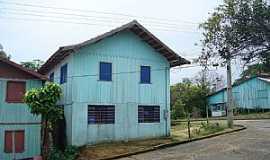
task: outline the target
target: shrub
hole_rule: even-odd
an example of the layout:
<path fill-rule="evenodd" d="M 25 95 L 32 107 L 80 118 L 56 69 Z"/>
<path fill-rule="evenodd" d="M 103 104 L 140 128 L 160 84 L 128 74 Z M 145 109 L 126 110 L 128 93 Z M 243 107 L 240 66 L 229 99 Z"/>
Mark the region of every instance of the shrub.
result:
<path fill-rule="evenodd" d="M 48 160 L 75 160 L 78 155 L 78 151 L 79 151 L 78 147 L 72 146 L 67 146 L 65 150 L 64 151 L 58 150 L 60 149 L 53 148 L 50 153 L 49 156 Z"/>

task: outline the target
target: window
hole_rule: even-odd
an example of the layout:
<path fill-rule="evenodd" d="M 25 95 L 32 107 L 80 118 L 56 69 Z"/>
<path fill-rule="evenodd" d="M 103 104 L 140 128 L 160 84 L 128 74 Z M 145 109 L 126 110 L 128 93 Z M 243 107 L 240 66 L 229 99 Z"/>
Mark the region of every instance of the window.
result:
<path fill-rule="evenodd" d="M 54 82 L 54 72 L 52 72 L 49 76 L 49 80 L 50 82 Z"/>
<path fill-rule="evenodd" d="M 141 123 L 155 123 L 160 122 L 160 107 L 158 106 L 138 106 L 138 122 Z"/>
<path fill-rule="evenodd" d="M 6 98 L 6 102 L 11 103 L 22 103 L 23 101 L 23 97 L 25 93 L 25 86 L 26 86 L 25 82 L 9 81 L 7 83 Z"/>
<path fill-rule="evenodd" d="M 148 84 L 151 83 L 151 70 L 150 66 L 141 66 L 140 75 L 140 82 L 144 84 Z"/>
<path fill-rule="evenodd" d="M 25 136 L 24 131 L 5 131 L 5 144 L 4 149 L 5 153 L 20 153 L 24 152 L 24 142 Z"/>
<path fill-rule="evenodd" d="M 66 83 L 67 81 L 67 72 L 68 68 L 66 67 L 68 67 L 66 63 L 65 65 L 62 66 L 60 72 L 60 84 Z"/>
<path fill-rule="evenodd" d="M 102 62 L 100 62 L 100 67 L 99 80 L 106 81 L 112 81 L 112 63 Z"/>
<path fill-rule="evenodd" d="M 268 99 L 268 93 L 267 89 L 263 89 L 261 90 L 257 90 L 258 98 L 261 99 Z"/>
<path fill-rule="evenodd" d="M 220 103 L 216 104 L 213 104 L 212 109 L 213 112 L 225 111 L 226 107 L 225 108 L 225 103 Z"/>
<path fill-rule="evenodd" d="M 88 108 L 88 124 L 114 124 L 115 122 L 115 106 L 111 105 L 89 105 Z"/>

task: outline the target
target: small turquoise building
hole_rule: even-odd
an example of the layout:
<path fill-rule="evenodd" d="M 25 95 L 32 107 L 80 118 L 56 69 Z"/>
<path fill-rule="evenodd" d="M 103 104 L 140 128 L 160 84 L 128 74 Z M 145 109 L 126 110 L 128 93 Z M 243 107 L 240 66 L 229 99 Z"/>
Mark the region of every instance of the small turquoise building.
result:
<path fill-rule="evenodd" d="M 166 136 L 170 135 L 170 68 L 189 63 L 189 62 L 174 52 L 140 24 L 136 20 L 127 24 L 94 38 L 76 45 L 61 47 L 53 54 L 41 68 L 39 72 L 48 76 L 50 80 L 61 84 L 64 94 L 59 104 L 64 106 L 66 125 L 66 132 L 68 144 L 77 145 L 93 144 L 105 141 L 116 141 Z"/>
<path fill-rule="evenodd" d="M 43 82 L 46 78 L 39 74 L 35 72 L 26 69 L 15 63 L 11 61 L 6 59 L 0 58 L 0 160 L 5 160 L 22 159 L 31 158 L 34 156 L 40 155 L 40 147 L 41 121 L 40 117 L 35 116 L 30 113 L 27 105 L 23 103 L 22 99 L 26 91 L 33 88 L 41 87 Z"/>
<path fill-rule="evenodd" d="M 233 95 L 234 107 L 240 110 L 242 109 L 249 110 L 269 110 L 270 108 L 270 76 L 254 76 L 240 83 L 237 83 L 233 85 Z M 227 90 L 225 87 L 224 89 L 223 89 L 208 96 L 208 101 L 212 112 L 212 116 L 222 116 L 226 115 L 227 92 Z"/>

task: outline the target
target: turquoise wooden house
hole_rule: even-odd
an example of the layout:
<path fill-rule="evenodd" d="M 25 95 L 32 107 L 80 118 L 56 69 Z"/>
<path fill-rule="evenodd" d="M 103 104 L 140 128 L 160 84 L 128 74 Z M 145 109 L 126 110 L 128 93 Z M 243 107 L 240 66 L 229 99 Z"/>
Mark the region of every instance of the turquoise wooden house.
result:
<path fill-rule="evenodd" d="M 254 76 L 240 83 L 237 83 L 233 85 L 233 97 L 234 107 L 240 110 L 270 110 L 270 76 Z M 227 89 L 225 88 L 208 96 L 208 101 L 211 108 L 212 114 L 212 116 L 225 116 L 226 114 L 227 93 Z"/>
<path fill-rule="evenodd" d="M 28 70 L 13 62 L 9 60 L 0 58 L 0 160 L 4 160 L 23 159 L 30 158 L 34 156 L 40 155 L 40 137 L 41 121 L 40 117 L 35 116 L 30 113 L 27 105 L 23 103 L 22 99 L 26 91 L 33 88 L 41 87 L 44 80 L 47 80 L 43 76 L 35 72 Z"/>
<path fill-rule="evenodd" d="M 170 135 L 170 78 L 170 68 L 189 63 L 189 62 L 174 52 L 135 20 L 129 23 L 104 34 L 79 44 L 62 47 L 54 53 L 40 69 L 40 73 L 47 75 L 53 81 L 61 84 L 64 94 L 60 103 L 64 107 L 66 122 L 66 133 L 69 144 L 76 145 L 81 145 L 97 143 L 105 141 L 116 141 L 165 136 Z"/>

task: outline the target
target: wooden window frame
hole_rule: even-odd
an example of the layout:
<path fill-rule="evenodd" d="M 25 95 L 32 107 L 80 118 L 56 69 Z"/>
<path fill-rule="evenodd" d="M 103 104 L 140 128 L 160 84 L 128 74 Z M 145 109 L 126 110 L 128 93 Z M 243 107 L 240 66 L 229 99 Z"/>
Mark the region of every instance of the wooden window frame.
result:
<path fill-rule="evenodd" d="M 50 73 L 49 77 L 49 81 L 52 82 L 54 82 L 54 72 L 53 72 L 51 73 Z"/>
<path fill-rule="evenodd" d="M 68 64 L 67 63 L 63 65 L 62 65 L 60 69 L 60 84 L 62 84 L 67 83 L 68 79 Z M 64 73 L 64 69 L 65 67 L 66 71 Z"/>
<path fill-rule="evenodd" d="M 140 65 L 140 83 L 143 84 L 151 84 L 151 66 L 142 65 L 141 67 Z M 143 78 L 142 73 L 142 68 L 144 67 L 149 69 L 149 81 L 143 81 L 142 76 Z"/>
<path fill-rule="evenodd" d="M 99 81 L 104 81 L 111 82 L 112 81 L 112 77 L 113 73 L 112 75 L 113 67 L 111 62 L 106 62 L 102 61 L 100 62 L 99 63 Z M 102 64 L 109 64 L 111 68 L 110 78 L 108 79 L 104 79 L 102 78 L 101 67 Z"/>
<path fill-rule="evenodd" d="M 156 105 L 139 105 L 138 108 L 138 123 L 160 123 L 160 106 Z M 148 114 L 150 115 L 147 115 Z"/>
<path fill-rule="evenodd" d="M 12 83 L 20 83 L 24 85 L 24 90 L 23 91 L 25 95 L 26 91 L 26 82 L 24 81 L 7 81 L 6 86 L 6 95 L 5 102 L 10 103 L 25 103 L 23 101 L 23 97 L 19 100 L 12 100 L 8 97 L 10 97 L 9 88 L 9 84 Z"/>
<path fill-rule="evenodd" d="M 4 153 L 10 153 L 8 154 L 17 153 L 21 153 L 25 152 L 25 130 L 5 130 L 4 133 Z M 6 138 L 7 136 L 8 131 L 9 132 L 10 132 L 12 137 L 11 138 L 12 143 L 11 145 L 11 149 L 9 150 L 6 148 L 7 144 Z M 16 145 L 18 145 L 18 141 L 16 140 L 17 136 L 16 138 L 16 133 L 20 133 L 21 132 L 23 133 L 22 146 L 20 147 Z M 17 147 L 19 147 L 20 150 L 19 151 Z M 21 148 L 23 149 L 20 149 Z"/>

